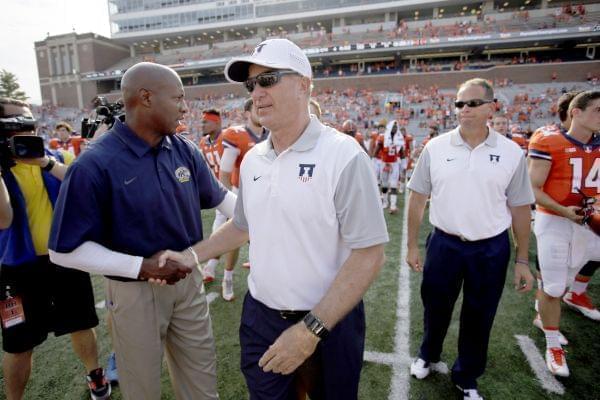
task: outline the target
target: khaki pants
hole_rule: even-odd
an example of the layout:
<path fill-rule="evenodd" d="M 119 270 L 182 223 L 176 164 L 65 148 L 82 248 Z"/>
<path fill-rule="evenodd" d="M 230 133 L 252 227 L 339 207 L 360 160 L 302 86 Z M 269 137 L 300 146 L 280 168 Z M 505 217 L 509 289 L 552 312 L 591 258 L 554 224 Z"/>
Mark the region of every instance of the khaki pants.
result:
<path fill-rule="evenodd" d="M 176 398 L 180 400 L 191 400 L 218 399 L 216 384 L 216 361 L 215 346 L 208 306 L 200 272 L 194 268 L 194 272 L 174 285 L 159 286 L 144 282 L 123 282 L 106 279 L 106 302 L 112 324 L 112 336 L 117 362 L 120 388 L 124 398 L 132 400 L 159 400 L 161 396 L 161 367 L 164 349 Z"/>

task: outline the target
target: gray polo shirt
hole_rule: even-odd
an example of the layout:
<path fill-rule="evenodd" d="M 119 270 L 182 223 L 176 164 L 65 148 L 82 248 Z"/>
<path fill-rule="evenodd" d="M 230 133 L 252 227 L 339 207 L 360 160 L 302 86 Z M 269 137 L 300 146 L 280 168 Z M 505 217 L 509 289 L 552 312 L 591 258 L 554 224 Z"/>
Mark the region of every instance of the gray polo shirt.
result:
<path fill-rule="evenodd" d="M 458 127 L 453 130 L 429 141 L 423 150 L 408 185 L 409 189 L 419 193 L 431 196 L 429 217 L 432 225 L 447 233 L 463 237 L 468 240 L 479 240 L 495 236 L 512 226 L 512 219 L 509 207 L 533 204 L 535 200 L 523 153 L 517 144 L 491 129 L 486 140 L 473 149 L 463 140 Z"/>
<path fill-rule="evenodd" d="M 253 297 L 272 308 L 288 310 L 310 310 L 321 300 L 352 250 L 384 243 L 389 240 L 387 230 L 380 203 L 376 180 L 369 158 L 354 139 L 320 123 L 316 118 L 312 117 L 310 123 L 297 141 L 288 149 L 276 155 L 270 138 L 256 145 L 245 156 L 241 167 L 239 192 L 233 221 L 237 227 L 249 231 L 250 241 L 250 262 L 252 266 L 248 280 L 249 290 Z"/>

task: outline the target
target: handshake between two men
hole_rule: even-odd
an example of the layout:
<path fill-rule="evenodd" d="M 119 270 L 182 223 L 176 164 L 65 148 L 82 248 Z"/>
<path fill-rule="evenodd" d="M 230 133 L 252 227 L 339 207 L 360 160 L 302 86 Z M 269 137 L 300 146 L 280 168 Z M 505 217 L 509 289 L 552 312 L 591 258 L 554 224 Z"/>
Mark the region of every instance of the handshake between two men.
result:
<path fill-rule="evenodd" d="M 162 285 L 172 285 L 185 278 L 188 274 L 192 272 L 194 268 L 199 266 L 199 260 L 194 250 L 191 247 L 181 252 L 177 252 L 169 250 L 159 252 L 149 258 L 144 258 L 139 273 L 138 278 L 142 280 L 147 280 L 151 283 Z"/>

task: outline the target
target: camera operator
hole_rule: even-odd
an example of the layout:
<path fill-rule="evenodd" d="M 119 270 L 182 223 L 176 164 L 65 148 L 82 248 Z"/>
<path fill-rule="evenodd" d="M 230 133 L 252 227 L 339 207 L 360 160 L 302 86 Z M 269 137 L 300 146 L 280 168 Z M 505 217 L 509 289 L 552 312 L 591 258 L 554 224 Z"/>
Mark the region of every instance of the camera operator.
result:
<path fill-rule="evenodd" d="M 0 186 L 0 305 L 2 320 L 4 390 L 8 400 L 21 399 L 31 372 L 33 348 L 45 341 L 50 331 L 57 336 L 70 333 L 73 348 L 88 372 L 87 379 L 92 399 L 106 399 L 110 394 L 110 387 L 98 365 L 98 360 L 95 333 L 93 329 L 98 323 L 90 278 L 87 273 L 60 267 L 51 263 L 48 257 L 48 242 L 54 205 L 67 168 L 60 153 L 54 153 L 46 149 L 43 157 L 26 159 L 9 157 L 6 152 L 2 152 L 2 182 Z M 27 103 L 7 98 L 0 98 L 0 116 L 3 136 L 32 135 L 34 119 Z M 5 120 L 26 121 L 31 124 L 31 131 L 26 124 L 12 123 L 17 128 L 7 128 Z"/>

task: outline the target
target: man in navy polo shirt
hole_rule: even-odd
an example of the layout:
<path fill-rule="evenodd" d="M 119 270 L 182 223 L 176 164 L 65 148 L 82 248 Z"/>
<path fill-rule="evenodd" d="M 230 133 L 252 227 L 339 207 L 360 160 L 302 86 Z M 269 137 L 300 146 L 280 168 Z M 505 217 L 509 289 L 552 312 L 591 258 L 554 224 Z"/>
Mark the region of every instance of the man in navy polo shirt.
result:
<path fill-rule="evenodd" d="M 66 177 L 57 202 L 50 241 L 51 257 L 57 264 L 106 275 L 106 303 L 113 326 L 112 334 L 119 367 L 119 382 L 125 399 L 160 399 L 160 381 L 162 354 L 165 349 L 176 398 L 181 399 L 216 399 L 216 359 L 211 324 L 200 271 L 171 261 L 159 269 L 156 255 L 164 248 L 183 250 L 202 239 L 201 209 L 217 207 L 226 215 L 232 214 L 235 195 L 228 193 L 213 176 L 195 144 L 173 133 L 187 111 L 181 80 L 172 69 L 152 63 L 139 63 L 127 71 L 122 80 L 126 122 L 117 121 L 111 130 L 91 146 L 78 160 Z M 158 280 L 169 285 L 150 285 L 147 279 Z"/>

